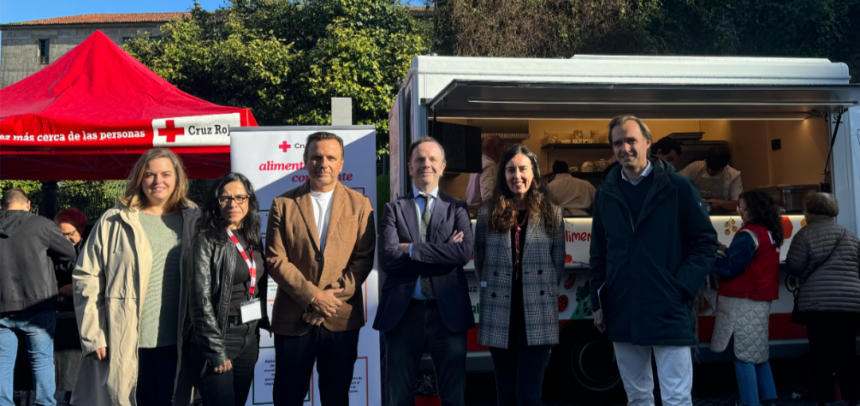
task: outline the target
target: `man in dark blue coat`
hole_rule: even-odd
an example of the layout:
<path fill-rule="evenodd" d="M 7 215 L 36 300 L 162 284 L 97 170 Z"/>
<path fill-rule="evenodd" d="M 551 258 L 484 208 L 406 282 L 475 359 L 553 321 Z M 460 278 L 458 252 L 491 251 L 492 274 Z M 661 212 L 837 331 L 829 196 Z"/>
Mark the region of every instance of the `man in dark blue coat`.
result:
<path fill-rule="evenodd" d="M 717 249 L 717 236 L 709 217 L 702 207 L 699 191 L 690 179 L 675 173 L 674 168 L 663 160 L 647 156 L 652 139 L 649 128 L 638 118 L 631 116 L 618 116 L 611 121 L 609 127 L 610 141 L 619 164 L 608 172 L 594 199 L 590 266 L 592 273 L 592 302 L 595 325 L 614 342 L 616 357 L 630 405 L 653 405 L 653 379 L 651 369 L 652 350 L 656 359 L 663 403 L 667 406 L 691 406 L 692 372 L 691 346 L 695 345 L 693 300 L 713 265 Z"/>
<path fill-rule="evenodd" d="M 475 326 L 463 265 L 468 263 L 472 255 L 474 240 L 466 204 L 440 193 L 438 184 L 445 167 L 445 155 L 442 147 L 433 137 L 424 137 L 412 142 L 408 152 L 410 159 L 408 166 L 414 185 L 412 194 L 385 205 L 378 236 L 379 269 L 384 275 L 381 298 L 373 328 L 385 332 L 388 405 L 398 406 L 414 404 L 414 386 L 422 354 L 428 348 L 434 364 L 442 406 L 464 406 L 467 331 Z"/>

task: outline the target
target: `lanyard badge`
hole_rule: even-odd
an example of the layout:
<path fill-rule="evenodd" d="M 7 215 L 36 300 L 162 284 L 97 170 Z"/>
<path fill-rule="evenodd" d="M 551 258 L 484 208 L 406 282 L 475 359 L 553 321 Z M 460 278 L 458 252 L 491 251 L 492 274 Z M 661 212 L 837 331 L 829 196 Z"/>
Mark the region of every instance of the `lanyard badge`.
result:
<path fill-rule="evenodd" d="M 253 260 L 253 252 L 249 256 L 244 249 L 241 244 L 231 230 L 226 229 L 228 235 L 235 245 L 248 266 L 250 274 L 250 287 L 249 292 L 252 296 L 255 292 L 256 276 L 256 268 L 255 264 Z"/>

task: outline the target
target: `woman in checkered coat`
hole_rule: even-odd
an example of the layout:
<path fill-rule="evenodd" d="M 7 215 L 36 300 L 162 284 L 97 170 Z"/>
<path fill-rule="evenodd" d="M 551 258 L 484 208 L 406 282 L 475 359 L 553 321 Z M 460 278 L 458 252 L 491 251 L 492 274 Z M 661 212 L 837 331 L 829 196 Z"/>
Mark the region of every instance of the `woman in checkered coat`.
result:
<path fill-rule="evenodd" d="M 541 405 L 541 385 L 551 346 L 559 342 L 557 297 L 565 256 L 564 228 L 561 208 L 555 203 L 540 175 L 536 155 L 524 146 L 516 144 L 503 153 L 500 160 L 492 200 L 479 211 L 476 228 L 475 269 L 480 282 L 480 304 L 479 343 L 490 347 L 495 369 L 499 405 Z"/>

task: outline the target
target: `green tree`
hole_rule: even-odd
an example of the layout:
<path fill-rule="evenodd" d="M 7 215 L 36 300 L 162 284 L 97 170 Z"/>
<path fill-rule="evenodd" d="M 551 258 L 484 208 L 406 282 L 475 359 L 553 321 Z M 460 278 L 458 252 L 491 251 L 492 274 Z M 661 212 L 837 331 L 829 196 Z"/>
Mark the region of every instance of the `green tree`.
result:
<path fill-rule="evenodd" d="M 860 80 L 860 0 L 512 0 L 437 0 L 432 18 L 435 33 L 434 50 L 439 53 L 468 56 L 569 57 L 577 53 L 626 54 L 784 56 L 793 57 L 822 57 L 848 63 L 855 81 Z"/>
<path fill-rule="evenodd" d="M 85 181 L 77 180 L 60 181 L 57 196 L 58 209 L 76 208 L 85 214 L 90 224 L 95 223 L 102 214 L 107 210 L 115 206 L 118 198 L 125 192 L 126 180 Z M 33 197 L 41 198 L 41 194 L 37 194 Z"/>
<path fill-rule="evenodd" d="M 40 190 L 41 186 L 41 182 L 33 180 L 0 180 L 0 194 L 6 190 L 13 188 L 21 188 L 25 193 L 29 194 Z"/>
<path fill-rule="evenodd" d="M 158 74 L 184 91 L 214 103 L 251 108 L 260 125 L 324 125 L 330 123 L 330 97 L 353 97 L 354 122 L 376 125 L 378 154 L 386 152 L 388 147 L 388 113 L 397 91 L 397 84 L 405 76 L 412 58 L 427 50 L 431 40 L 410 15 L 408 9 L 395 0 L 255 0 L 243 1 L 233 0 L 232 5 L 211 13 L 195 8 L 190 19 L 176 20 L 161 27 L 163 34 L 159 40 L 152 40 L 145 34 L 126 44 L 125 49 Z"/>
<path fill-rule="evenodd" d="M 117 199 L 125 190 L 126 181 L 121 180 L 93 181 L 67 180 L 58 182 L 57 199 L 57 206 L 59 210 L 70 208 L 76 208 L 83 212 L 90 223 L 94 223 L 103 212 L 115 206 Z M 37 180 L 1 180 L 0 185 L 0 193 L 14 187 L 21 188 L 30 198 L 33 213 L 38 213 L 43 196 L 42 182 Z"/>
<path fill-rule="evenodd" d="M 438 0 L 435 5 L 433 20 L 436 31 L 434 47 L 437 52 L 462 56 L 547 57 L 569 57 L 576 53 L 590 52 L 603 53 L 630 53 L 639 48 L 645 28 L 659 6 L 659 0 L 636 1 L 632 0 L 513 0 L 509 1 L 489 0 Z"/>
<path fill-rule="evenodd" d="M 860 0 L 662 0 L 661 7 L 654 10 L 647 29 L 648 35 L 643 38 L 644 51 L 663 54 L 777 56 L 796 57 L 820 57 L 848 63 L 855 81 L 860 79 Z"/>

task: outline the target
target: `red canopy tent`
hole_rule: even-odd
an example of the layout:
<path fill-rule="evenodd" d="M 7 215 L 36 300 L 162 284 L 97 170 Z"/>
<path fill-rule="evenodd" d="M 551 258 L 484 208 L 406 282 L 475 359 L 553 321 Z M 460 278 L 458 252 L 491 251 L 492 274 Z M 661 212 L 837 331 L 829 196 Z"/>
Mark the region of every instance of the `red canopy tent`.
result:
<path fill-rule="evenodd" d="M 257 125 L 249 109 L 220 106 L 202 100 L 180 91 L 139 62 L 98 30 L 85 41 L 45 68 L 21 81 L 0 90 L 0 179 L 63 180 L 97 180 L 125 178 L 140 154 L 154 147 L 168 147 L 182 157 L 191 178 L 214 178 L 230 170 L 229 147 L 229 131 L 231 127 Z"/>

